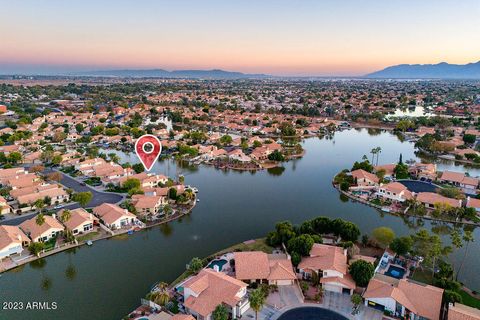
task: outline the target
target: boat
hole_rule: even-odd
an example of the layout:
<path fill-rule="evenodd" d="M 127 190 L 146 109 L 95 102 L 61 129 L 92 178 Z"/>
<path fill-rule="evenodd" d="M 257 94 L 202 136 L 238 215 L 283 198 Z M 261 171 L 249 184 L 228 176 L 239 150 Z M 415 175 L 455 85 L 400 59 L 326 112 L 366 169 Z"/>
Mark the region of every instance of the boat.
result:
<path fill-rule="evenodd" d="M 200 199 L 195 200 L 198 202 L 200 202 Z"/>
<path fill-rule="evenodd" d="M 85 243 L 89 246 L 92 246 L 93 244 L 94 243 L 90 240 L 89 240 Z"/>
<path fill-rule="evenodd" d="M 132 235 L 134 231 L 135 230 L 130 229 L 132 230 L 128 230 L 127 233 L 128 235 Z"/>

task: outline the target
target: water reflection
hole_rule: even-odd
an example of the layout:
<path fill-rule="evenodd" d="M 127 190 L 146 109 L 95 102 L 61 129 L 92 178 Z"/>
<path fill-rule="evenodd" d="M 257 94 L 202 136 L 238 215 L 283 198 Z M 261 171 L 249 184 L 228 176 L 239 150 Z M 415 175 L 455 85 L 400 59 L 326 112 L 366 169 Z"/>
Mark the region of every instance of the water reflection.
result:
<path fill-rule="evenodd" d="M 281 176 L 285 170 L 285 167 L 280 166 L 278 167 L 268 168 L 267 171 L 271 176 Z"/>

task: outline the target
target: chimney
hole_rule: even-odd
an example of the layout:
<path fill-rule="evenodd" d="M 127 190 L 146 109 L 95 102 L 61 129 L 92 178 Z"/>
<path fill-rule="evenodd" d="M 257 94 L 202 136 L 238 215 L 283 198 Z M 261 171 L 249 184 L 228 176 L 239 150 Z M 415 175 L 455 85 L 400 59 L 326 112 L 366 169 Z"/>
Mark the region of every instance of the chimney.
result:
<path fill-rule="evenodd" d="M 52 218 L 55 219 L 56 219 L 56 214 L 52 214 Z"/>
<path fill-rule="evenodd" d="M 91 212 L 89 215 L 90 220 L 91 219 L 93 219 L 93 216 Z"/>

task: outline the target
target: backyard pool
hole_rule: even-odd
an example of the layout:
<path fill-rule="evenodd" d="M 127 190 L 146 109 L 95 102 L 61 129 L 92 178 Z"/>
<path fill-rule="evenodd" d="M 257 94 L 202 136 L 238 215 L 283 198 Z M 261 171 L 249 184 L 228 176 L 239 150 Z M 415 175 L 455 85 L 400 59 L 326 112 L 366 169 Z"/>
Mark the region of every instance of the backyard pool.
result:
<path fill-rule="evenodd" d="M 400 267 L 391 265 L 385 274 L 385 275 L 398 279 L 402 279 L 405 273 L 405 269 Z"/>
<path fill-rule="evenodd" d="M 313 307 L 301 307 L 290 310 L 286 312 L 277 319 L 280 320 L 348 320 L 345 317 L 333 311 L 321 308 Z"/>
<path fill-rule="evenodd" d="M 227 262 L 227 260 L 223 259 L 219 259 L 221 260 L 213 260 L 208 266 L 208 268 L 214 269 L 215 266 L 217 266 L 219 271 L 221 271 L 223 267 Z"/>

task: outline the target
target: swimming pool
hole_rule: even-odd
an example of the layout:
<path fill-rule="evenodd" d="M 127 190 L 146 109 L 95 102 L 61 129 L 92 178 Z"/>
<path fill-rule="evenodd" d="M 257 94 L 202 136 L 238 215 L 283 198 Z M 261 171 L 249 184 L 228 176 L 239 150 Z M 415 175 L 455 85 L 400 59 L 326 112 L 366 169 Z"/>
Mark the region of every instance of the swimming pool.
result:
<path fill-rule="evenodd" d="M 405 269 L 400 267 L 394 266 L 391 265 L 385 274 L 385 275 L 398 279 L 402 279 L 406 271 L 405 270 Z"/>
<path fill-rule="evenodd" d="M 333 311 L 321 308 L 313 307 L 301 307 L 290 310 L 286 312 L 277 319 L 280 320 L 348 320 L 347 318 Z"/>
<path fill-rule="evenodd" d="M 227 260 L 223 259 L 219 259 L 221 260 L 213 260 L 208 266 L 208 268 L 214 269 L 214 266 L 217 266 L 219 271 L 221 271 L 223 267 L 227 262 Z"/>

